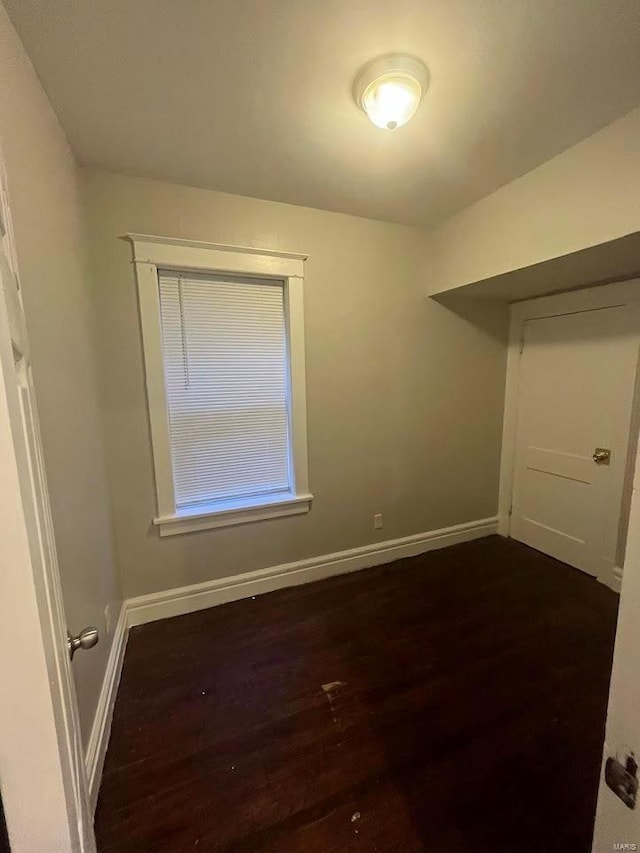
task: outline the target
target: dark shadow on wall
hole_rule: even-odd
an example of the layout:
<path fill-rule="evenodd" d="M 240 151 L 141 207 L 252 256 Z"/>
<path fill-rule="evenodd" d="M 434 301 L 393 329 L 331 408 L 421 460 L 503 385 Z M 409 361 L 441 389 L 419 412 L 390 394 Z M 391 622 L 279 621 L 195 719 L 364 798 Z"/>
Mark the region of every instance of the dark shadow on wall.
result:
<path fill-rule="evenodd" d="M 0 853 L 10 853 L 10 847 L 6 825 L 6 824 L 1 794 L 0 792 Z"/>
<path fill-rule="evenodd" d="M 506 345 L 508 341 L 510 307 L 503 299 L 482 298 L 456 294 L 445 293 L 429 297 L 433 301 L 452 312 L 490 337 Z"/>

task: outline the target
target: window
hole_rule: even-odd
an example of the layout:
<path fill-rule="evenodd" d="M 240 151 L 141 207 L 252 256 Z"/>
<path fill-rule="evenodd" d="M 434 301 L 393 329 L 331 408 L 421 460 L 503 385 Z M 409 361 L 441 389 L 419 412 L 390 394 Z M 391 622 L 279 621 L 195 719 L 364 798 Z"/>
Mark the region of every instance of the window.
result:
<path fill-rule="evenodd" d="M 308 493 L 302 285 L 304 257 L 129 234 L 133 246 L 138 284 L 157 495 L 158 513 L 154 520 L 162 536 L 307 512 L 313 496 Z"/>

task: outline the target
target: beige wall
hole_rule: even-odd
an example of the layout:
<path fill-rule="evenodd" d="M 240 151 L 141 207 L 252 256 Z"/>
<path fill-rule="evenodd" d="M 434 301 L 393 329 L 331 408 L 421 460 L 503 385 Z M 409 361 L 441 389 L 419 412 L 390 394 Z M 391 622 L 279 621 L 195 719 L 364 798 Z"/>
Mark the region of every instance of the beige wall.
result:
<path fill-rule="evenodd" d="M 471 320 L 426 298 L 419 273 L 423 253 L 422 234 L 411 229 L 347 216 L 92 170 L 84 170 L 84 193 L 96 292 L 94 296 L 100 326 L 99 349 L 118 558 L 126 596 L 139 595 L 494 515 L 497 507 L 498 468 L 504 387 L 506 318 L 504 310 L 488 305 L 471 309 Z M 310 485 L 316 499 L 309 515 L 160 539 L 151 524 L 155 503 L 136 291 L 130 244 L 117 238 L 129 231 L 309 253 L 305 291 L 310 472 Z M 373 531 L 373 513 L 384 513 L 384 530 Z"/>
<path fill-rule="evenodd" d="M 450 218 L 428 233 L 426 278 L 430 293 L 440 292 L 534 264 L 640 231 L 640 108 Z"/>
<path fill-rule="evenodd" d="M 88 282 L 81 245 L 82 240 L 77 169 L 65 138 L 17 36 L 0 3 L 0 138 L 6 159 L 17 246 L 34 368 L 34 374 L 68 625 L 74 632 L 93 623 L 101 630 L 101 642 L 93 651 L 76 656 L 74 664 L 83 734 L 86 741 L 92 723 L 109 647 L 104 628 L 104 606 L 119 598 L 115 576 L 109 508 L 91 330 Z"/>

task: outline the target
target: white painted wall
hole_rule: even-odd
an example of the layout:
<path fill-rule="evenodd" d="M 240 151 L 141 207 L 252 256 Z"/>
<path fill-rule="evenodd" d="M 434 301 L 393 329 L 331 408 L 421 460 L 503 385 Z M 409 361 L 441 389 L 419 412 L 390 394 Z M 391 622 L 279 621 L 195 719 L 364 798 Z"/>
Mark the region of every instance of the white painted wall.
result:
<path fill-rule="evenodd" d="M 118 560 L 127 597 L 198 583 L 492 516 L 496 513 L 506 350 L 507 315 L 504 307 L 489 305 L 446 307 L 426 298 L 420 275 L 424 236 L 416 230 L 353 217 L 93 170 L 84 171 L 84 189 L 95 284 L 94 300 L 99 324 L 99 347 Z M 161 539 L 150 523 L 156 509 L 136 291 L 130 244 L 118 238 L 130 231 L 222 243 L 309 253 L 305 268 L 305 308 L 310 489 L 315 496 L 310 514 Z M 373 513 L 384 513 L 384 529 L 373 531 Z"/>
<path fill-rule="evenodd" d="M 426 242 L 425 275 L 429 293 L 446 291 L 640 231 L 640 107 L 578 144 L 450 218 L 428 232 Z"/>
<path fill-rule="evenodd" d="M 112 546 L 111 526 L 92 333 L 88 274 L 85 262 L 77 167 L 70 149 L 31 64 L 3 8 L 0 3 L 0 137 L 6 159 L 24 301 L 32 349 L 34 373 L 66 611 L 70 628 L 76 632 L 88 624 L 95 624 L 101 631 L 101 641 L 93 651 L 77 655 L 73 663 L 85 744 L 92 724 L 109 648 L 103 617 L 105 604 L 120 599 Z"/>

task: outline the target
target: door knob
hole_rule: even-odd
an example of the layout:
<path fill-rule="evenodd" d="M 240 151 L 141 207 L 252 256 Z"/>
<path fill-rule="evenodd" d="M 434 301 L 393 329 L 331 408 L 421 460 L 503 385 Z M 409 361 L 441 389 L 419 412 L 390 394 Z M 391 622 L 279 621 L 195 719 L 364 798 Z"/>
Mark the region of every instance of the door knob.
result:
<path fill-rule="evenodd" d="M 596 464 L 605 465 L 609 465 L 610 463 L 611 453 L 610 449 L 602 448 L 596 448 L 592 456 L 593 460 Z"/>
<path fill-rule="evenodd" d="M 87 627 L 81 631 L 78 635 L 74 637 L 69 632 L 67 635 L 67 646 L 70 658 L 72 660 L 77 649 L 88 649 L 92 648 L 98 643 L 99 637 L 98 630 L 94 627 Z"/>

